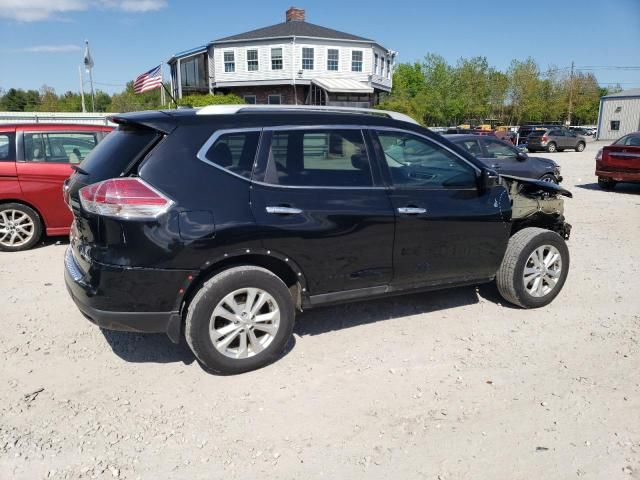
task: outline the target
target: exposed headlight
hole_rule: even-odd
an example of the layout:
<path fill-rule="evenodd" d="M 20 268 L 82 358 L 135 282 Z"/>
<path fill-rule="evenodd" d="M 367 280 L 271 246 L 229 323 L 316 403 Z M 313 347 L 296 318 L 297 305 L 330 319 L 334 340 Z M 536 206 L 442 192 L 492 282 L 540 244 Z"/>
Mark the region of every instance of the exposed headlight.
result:
<path fill-rule="evenodd" d="M 603 150 L 604 149 L 600 148 L 597 153 L 596 156 L 596 161 L 601 161 L 602 159 Z"/>

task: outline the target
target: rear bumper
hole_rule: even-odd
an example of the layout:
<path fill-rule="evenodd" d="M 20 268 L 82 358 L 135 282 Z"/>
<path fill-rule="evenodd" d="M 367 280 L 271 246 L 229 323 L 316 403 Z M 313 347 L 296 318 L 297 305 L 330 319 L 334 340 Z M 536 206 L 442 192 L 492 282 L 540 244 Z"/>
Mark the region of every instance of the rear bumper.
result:
<path fill-rule="evenodd" d="M 618 182 L 631 182 L 633 183 L 640 182 L 640 172 L 630 172 L 610 170 L 597 169 L 595 173 L 596 176 L 604 178 L 611 179 Z"/>
<path fill-rule="evenodd" d="M 182 271 L 113 267 L 93 264 L 90 273 L 83 272 L 73 257 L 70 247 L 65 254 L 65 282 L 67 290 L 78 308 L 86 318 L 96 325 L 104 329 L 146 333 L 166 333 L 172 341 L 179 343 L 181 332 L 181 317 L 179 309 L 181 299 L 178 292 L 182 285 L 182 279 L 188 275 Z M 148 284 L 149 273 L 156 277 L 153 285 Z"/>

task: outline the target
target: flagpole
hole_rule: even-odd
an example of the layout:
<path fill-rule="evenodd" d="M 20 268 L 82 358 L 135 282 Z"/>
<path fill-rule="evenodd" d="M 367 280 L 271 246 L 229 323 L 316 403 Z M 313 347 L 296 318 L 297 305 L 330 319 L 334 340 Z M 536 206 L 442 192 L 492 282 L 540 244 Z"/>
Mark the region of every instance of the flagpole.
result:
<path fill-rule="evenodd" d="M 86 109 L 84 93 L 83 82 L 84 84 L 82 72 L 82 67 L 78 66 L 80 82 L 81 103 L 83 113 L 86 113 Z"/>
<path fill-rule="evenodd" d="M 92 72 L 92 67 L 89 71 L 90 84 L 92 101 L 92 111 L 95 112 L 95 94 L 94 90 Z"/>
<path fill-rule="evenodd" d="M 165 94 L 164 88 L 161 88 L 160 91 L 161 106 L 164 107 L 166 103 Z M 161 66 L 161 70 L 160 68 L 161 76 L 161 80 L 163 87 L 164 85 L 163 76 L 162 63 Z"/>
<path fill-rule="evenodd" d="M 95 93 L 93 83 L 92 70 L 94 63 L 90 53 L 88 40 L 85 40 L 85 46 L 86 44 L 85 50 L 84 61 L 85 67 L 89 74 L 91 94 L 92 104 L 92 111 L 95 112 Z"/>

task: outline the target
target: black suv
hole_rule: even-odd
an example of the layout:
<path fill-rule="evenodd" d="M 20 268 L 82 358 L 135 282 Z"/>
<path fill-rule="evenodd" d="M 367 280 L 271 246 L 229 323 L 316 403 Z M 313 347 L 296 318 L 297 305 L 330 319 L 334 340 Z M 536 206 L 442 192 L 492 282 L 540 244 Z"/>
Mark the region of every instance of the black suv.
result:
<path fill-rule="evenodd" d="M 202 365 L 219 373 L 237 373 L 261 367 L 279 357 L 293 331 L 295 311 L 340 302 L 491 281 L 495 278 L 503 298 L 525 308 L 546 306 L 561 291 L 569 268 L 568 238 L 570 227 L 564 220 L 562 195 L 572 195 L 553 183 L 499 176 L 459 147 L 397 113 L 356 109 L 243 106 L 218 106 L 199 109 L 128 114 L 112 118 L 119 126 L 83 161 L 65 185 L 65 197 L 75 217 L 65 261 L 65 284 L 78 307 L 89 320 L 104 328 L 143 332 L 165 332 L 177 343 L 183 335 Z"/>

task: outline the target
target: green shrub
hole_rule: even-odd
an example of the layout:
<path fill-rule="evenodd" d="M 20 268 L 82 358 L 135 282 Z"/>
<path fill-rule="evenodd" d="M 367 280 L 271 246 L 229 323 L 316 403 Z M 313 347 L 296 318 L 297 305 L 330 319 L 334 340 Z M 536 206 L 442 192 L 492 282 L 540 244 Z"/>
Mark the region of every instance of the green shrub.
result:
<path fill-rule="evenodd" d="M 245 104 L 244 99 L 234 94 L 194 94 L 190 95 L 187 95 L 178 100 L 179 105 L 196 107 L 200 107 L 210 105 L 222 105 L 241 104 Z"/>

